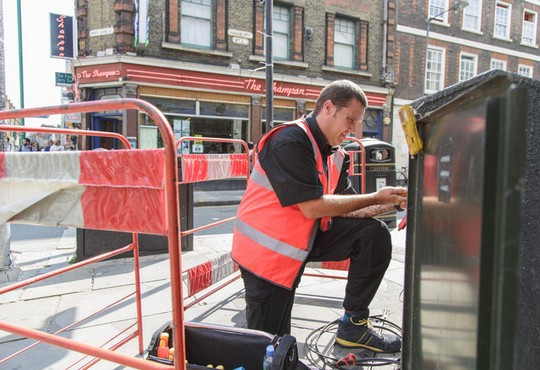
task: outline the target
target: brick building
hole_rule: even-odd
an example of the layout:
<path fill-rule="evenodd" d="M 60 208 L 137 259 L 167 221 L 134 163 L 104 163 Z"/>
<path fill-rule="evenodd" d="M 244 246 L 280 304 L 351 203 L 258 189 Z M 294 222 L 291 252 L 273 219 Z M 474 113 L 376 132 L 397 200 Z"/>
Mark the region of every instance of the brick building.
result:
<path fill-rule="evenodd" d="M 395 64 L 396 85 L 394 115 L 400 106 L 420 97 L 424 88 L 427 95 L 491 69 L 500 69 L 534 78 L 540 78 L 540 63 L 538 19 L 540 12 L 540 0 L 468 0 L 468 6 L 456 10 L 446 11 L 456 4 L 457 0 L 396 0 Z M 398 166 L 406 164 L 407 157 L 399 125 L 394 125 L 394 142 L 397 148 L 398 158 Z M 427 22 L 428 17 L 433 18 L 430 23 L 427 71 L 425 57 Z"/>
<path fill-rule="evenodd" d="M 150 1 L 112 0 L 76 0 L 79 56 L 75 63 L 75 78 L 82 100 L 108 99 L 118 97 L 137 97 L 151 102 L 164 112 L 178 136 L 193 135 L 234 138 L 256 141 L 265 130 L 265 72 L 262 68 L 264 61 L 264 4 L 259 0 L 154 0 Z M 360 2 L 345 0 L 274 0 L 273 25 L 274 77 L 274 121 L 278 123 L 294 119 L 311 110 L 321 89 L 331 81 L 346 78 L 357 82 L 367 94 L 370 103 L 363 124 L 357 127 L 357 136 L 370 136 L 390 141 L 393 93 L 392 74 L 388 72 L 386 54 L 391 55 L 393 36 L 389 35 L 386 14 L 393 23 L 393 14 L 385 11 L 389 4 L 392 12 L 394 0 Z M 119 132 L 136 140 L 139 147 L 153 147 L 160 144 L 155 126 L 142 114 L 115 112 L 86 115 L 82 126 L 93 129 Z M 93 139 L 86 146 L 113 147 L 115 143 Z M 196 150 L 208 151 L 210 147 L 205 144 Z"/>

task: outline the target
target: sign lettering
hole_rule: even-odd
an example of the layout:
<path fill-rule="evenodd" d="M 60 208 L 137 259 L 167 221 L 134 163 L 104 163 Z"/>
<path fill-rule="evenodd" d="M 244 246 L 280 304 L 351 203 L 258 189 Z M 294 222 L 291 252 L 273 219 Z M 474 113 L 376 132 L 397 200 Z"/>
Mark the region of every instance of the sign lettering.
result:
<path fill-rule="evenodd" d="M 280 85 L 279 87 L 276 81 L 273 84 L 273 92 L 276 94 L 289 96 L 294 95 L 306 95 L 306 92 L 304 88 L 294 87 L 287 87 Z M 254 92 L 259 92 L 261 93 L 265 91 L 262 82 L 258 82 L 257 80 L 253 79 L 246 79 L 244 85 L 245 85 L 245 89 Z"/>
<path fill-rule="evenodd" d="M 56 86 L 71 86 L 73 83 L 72 78 L 72 74 L 70 73 L 55 72 L 55 78 Z"/>
<path fill-rule="evenodd" d="M 228 31 L 228 35 L 230 36 L 251 39 L 253 38 L 253 34 L 251 32 L 238 30 L 234 29 L 229 29 Z"/>
<path fill-rule="evenodd" d="M 98 77 L 107 79 L 111 77 L 120 76 L 120 71 L 118 70 L 105 70 L 103 71 L 96 69 L 90 71 L 86 70 L 78 70 L 77 73 L 77 79 L 83 79 L 98 78 Z"/>
<path fill-rule="evenodd" d="M 237 37 L 232 37 L 232 39 L 231 39 L 233 43 L 238 44 L 245 45 L 249 45 L 249 40 L 245 38 Z"/>
<path fill-rule="evenodd" d="M 113 34 L 114 32 L 114 31 L 113 27 L 109 27 L 105 28 L 93 30 L 90 30 L 89 35 L 91 37 L 95 37 L 105 35 Z"/>
<path fill-rule="evenodd" d="M 73 17 L 69 16 L 50 13 L 51 48 L 51 57 L 66 58 L 73 58 Z"/>

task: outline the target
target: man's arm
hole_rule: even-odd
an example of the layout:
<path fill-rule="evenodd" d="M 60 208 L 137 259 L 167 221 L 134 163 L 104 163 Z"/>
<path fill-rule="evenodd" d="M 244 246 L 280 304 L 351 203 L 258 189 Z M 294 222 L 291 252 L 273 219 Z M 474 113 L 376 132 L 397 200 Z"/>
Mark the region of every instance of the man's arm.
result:
<path fill-rule="evenodd" d="M 298 205 L 303 214 L 308 218 L 334 217 L 344 215 L 363 208 L 378 205 L 406 205 L 407 199 L 407 189 L 402 187 L 385 187 L 374 193 L 366 194 L 343 195 L 337 194 L 327 194 L 315 199 L 300 203 Z"/>
<path fill-rule="evenodd" d="M 370 206 L 360 209 L 341 215 L 341 217 L 348 218 L 369 218 L 377 216 L 386 213 L 396 210 L 395 206 L 390 204 L 386 204 L 384 205 L 376 205 Z"/>

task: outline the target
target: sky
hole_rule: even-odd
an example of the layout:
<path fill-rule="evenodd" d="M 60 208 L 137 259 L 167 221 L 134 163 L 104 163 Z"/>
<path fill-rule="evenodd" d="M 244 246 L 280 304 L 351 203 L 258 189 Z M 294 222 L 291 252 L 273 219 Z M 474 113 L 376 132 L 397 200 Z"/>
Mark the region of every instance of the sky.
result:
<path fill-rule="evenodd" d="M 55 105 L 61 104 L 61 87 L 55 87 L 55 72 L 66 72 L 66 60 L 51 57 L 50 40 L 50 13 L 74 16 L 74 0 L 21 0 L 23 47 L 23 60 L 24 102 L 25 108 Z M 3 0 L 5 62 L 6 78 L 6 93 L 9 100 L 14 104 L 16 108 L 20 108 L 20 89 L 17 20 L 17 0 Z M 61 125 L 61 118 L 58 114 L 47 118 L 31 118 L 25 120 L 25 124 L 30 126 L 53 125 Z"/>

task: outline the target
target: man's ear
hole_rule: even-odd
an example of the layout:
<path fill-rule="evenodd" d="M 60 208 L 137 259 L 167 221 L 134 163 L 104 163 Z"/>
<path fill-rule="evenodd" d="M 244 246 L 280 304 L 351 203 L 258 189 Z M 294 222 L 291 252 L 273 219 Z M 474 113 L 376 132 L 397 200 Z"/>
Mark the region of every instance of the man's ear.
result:
<path fill-rule="evenodd" d="M 326 100 L 323 105 L 323 109 L 325 110 L 327 114 L 330 114 L 332 110 L 334 107 L 334 105 L 331 100 Z"/>

